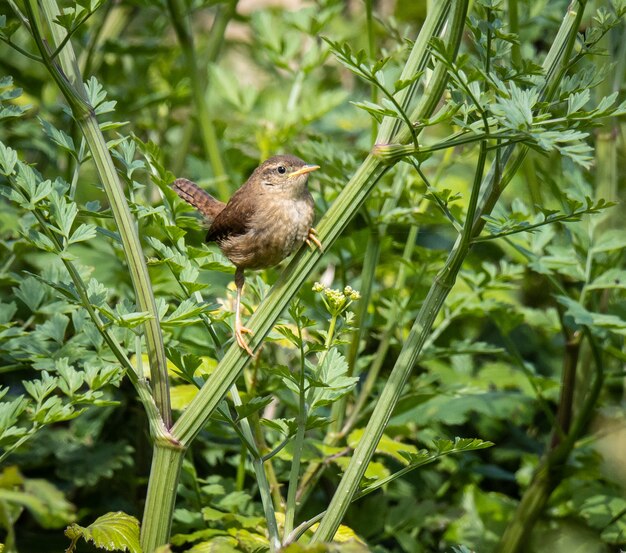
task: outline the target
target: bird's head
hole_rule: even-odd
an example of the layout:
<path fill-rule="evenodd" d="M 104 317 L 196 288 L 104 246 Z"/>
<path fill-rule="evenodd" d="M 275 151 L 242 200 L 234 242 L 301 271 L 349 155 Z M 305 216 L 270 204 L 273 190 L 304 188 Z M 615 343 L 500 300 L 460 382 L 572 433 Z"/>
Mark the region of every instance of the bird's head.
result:
<path fill-rule="evenodd" d="M 274 191 L 298 193 L 306 189 L 309 173 L 318 169 L 319 165 L 311 165 L 306 163 L 301 159 L 292 155 L 277 155 L 268 159 L 259 166 L 255 171 L 252 177 L 269 193 Z"/>

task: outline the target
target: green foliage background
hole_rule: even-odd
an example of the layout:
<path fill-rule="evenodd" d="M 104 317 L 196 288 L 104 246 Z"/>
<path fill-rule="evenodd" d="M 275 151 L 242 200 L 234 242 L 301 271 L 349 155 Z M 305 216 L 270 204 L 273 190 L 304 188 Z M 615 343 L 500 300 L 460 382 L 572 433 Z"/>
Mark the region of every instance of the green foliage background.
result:
<path fill-rule="evenodd" d="M 263 551 L 269 548 L 258 480 L 246 448 L 245 420 L 262 455 L 280 527 L 289 516 L 288 484 L 295 461 L 299 504 L 295 526 L 325 510 L 429 290 L 465 222 L 482 140 L 488 165 L 495 167 L 504 143 L 521 143 L 531 148 L 473 245 L 408 381 L 361 485 L 363 496 L 350 506 L 341 531 L 350 540 L 331 547 L 344 551 L 506 551 L 501 540 L 524 494 L 529 494 L 541 462 L 575 428 L 574 445 L 554 469 L 545 507 L 523 522 L 531 531 L 526 550 L 610 552 L 626 545 L 624 376 L 626 319 L 623 210 L 625 37 L 622 5 L 599 2 L 586 5 L 578 38 L 550 103 L 538 98 L 542 64 L 568 6 L 566 1 L 474 2 L 457 58 L 435 41 L 431 48 L 448 69 L 448 88 L 433 117 L 416 123 L 420 145 L 386 146 L 378 154 L 402 159 L 387 171 L 362 209 L 334 243 L 237 382 L 242 404 L 232 394 L 217 410 L 185 456 L 173 521 L 172 542 L 176 551 Z M 371 150 L 382 117 L 405 118 L 389 98 L 412 84 L 397 80 L 427 11 L 420 3 L 318 1 L 289 8 L 231 2 L 66 2 L 58 21 L 67 29 L 138 229 L 147 260 L 169 363 L 172 407 L 176 418 L 222 358 L 231 338 L 233 268 L 215 247 L 204 245 L 202 221 L 167 188 L 176 175 L 191 178 L 224 201 L 269 154 L 288 151 L 322 167 L 310 184 L 321 217 Z M 121 238 L 87 145 L 46 67 L 32 59 L 36 47 L 10 4 L 3 7 L 0 59 L 0 368 L 2 372 L 0 506 L 6 551 L 53 551 L 69 546 L 62 529 L 75 522 L 85 527 L 105 513 L 122 511 L 141 520 L 152 451 L 147 418 L 127 375 L 131 366 L 148 373 L 143 324 L 150 316 L 137 306 Z M 282 267 L 248 276 L 245 301 L 251 312 L 265 298 Z M 82 304 L 85 297 L 129 362 L 125 367 Z M 73 266 L 86 296 L 69 276 Z"/>

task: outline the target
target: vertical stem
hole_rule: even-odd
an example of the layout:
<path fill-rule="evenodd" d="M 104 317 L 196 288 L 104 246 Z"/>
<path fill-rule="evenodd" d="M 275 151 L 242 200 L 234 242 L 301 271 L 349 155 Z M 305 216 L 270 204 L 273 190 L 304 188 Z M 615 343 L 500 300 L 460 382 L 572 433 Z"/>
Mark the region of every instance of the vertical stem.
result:
<path fill-rule="evenodd" d="M 254 444 L 257 448 L 252 457 L 252 463 L 256 478 L 260 496 L 268 529 L 270 548 L 270 553 L 273 553 L 280 548 L 280 541 L 278 527 L 275 513 L 272 501 L 271 492 L 264 466 L 263 460 L 260 454 L 250 423 L 247 418 L 243 418 L 240 422 L 242 432 L 249 444 Z M 231 397 L 235 406 L 242 406 L 242 402 L 237 388 L 234 384 L 231 388 Z"/>
<path fill-rule="evenodd" d="M 205 95 L 206 91 L 204 80 L 201 76 L 201 72 L 198 65 L 193 38 L 184 0 L 168 0 L 168 5 L 172 19 L 172 23 L 183 51 L 191 84 L 193 98 L 198 122 L 206 154 L 211 164 L 219 193 L 224 198 L 228 197 L 229 190 L 227 185 L 228 179 L 220 153 L 216 130 L 210 115 Z"/>
<path fill-rule="evenodd" d="M 300 342 L 300 357 L 301 361 L 299 379 L 299 403 L 297 419 L 297 430 L 294 442 L 292 462 L 290 470 L 284 528 L 284 538 L 290 535 L 294 526 L 296 507 L 296 495 L 300 470 L 300 464 L 305 435 L 308 412 L 305 370 L 305 354 L 300 321 L 296 320 Z"/>
<path fill-rule="evenodd" d="M 59 12 L 55 2 L 43 2 L 43 12 L 40 12 L 37 0 L 26 0 L 25 7 L 30 20 L 33 37 L 51 75 L 62 91 L 83 134 L 90 150 L 99 176 L 105 189 L 122 242 L 139 310 L 149 312 L 152 317 L 144 324 L 146 344 L 150 361 L 150 368 L 155 399 L 165 426 L 169 428 L 172 423 L 165 353 L 156 304 L 137 230 L 137 226 L 130 212 L 120 181 L 104 138 L 101 132 L 92 107 L 87 101 L 87 95 L 71 43 L 67 43 L 58 56 L 62 67 L 58 67 L 57 60 L 50 59 L 50 53 L 43 37 L 42 16 L 53 37 L 52 44 L 57 47 L 66 35 L 65 30 L 53 22 Z"/>
<path fill-rule="evenodd" d="M 313 537 L 312 542 L 331 541 L 358 487 L 369 462 L 373 455 L 406 381 L 414 365 L 436 317 L 455 280 L 457 273 L 466 254 L 466 250 L 461 249 L 459 240 L 456 246 L 452 251 L 444 268 L 437 277 L 425 300 L 393 369 L 380 396 L 363 436 L 356 449 L 327 509 L 326 513 Z"/>
<path fill-rule="evenodd" d="M 570 430 L 573 409 L 576 378 L 576 367 L 577 369 L 580 350 L 581 337 L 580 333 L 570 333 L 564 329 L 565 338 L 566 338 L 564 351 L 559 404 L 555 423 L 556 427 L 553 432 L 551 440 L 551 449 L 555 448 L 560 442 L 562 437 L 568 434 Z"/>
<path fill-rule="evenodd" d="M 367 33 L 368 39 L 368 52 L 370 60 L 374 60 L 376 55 L 375 38 L 373 20 L 373 0 L 365 0 Z M 375 118 L 371 118 L 372 131 L 371 140 L 375 141 L 378 130 L 378 124 Z M 376 104 L 378 100 L 378 89 L 373 83 L 371 86 L 371 101 Z"/>
<path fill-rule="evenodd" d="M 518 0 L 508 0 L 509 31 L 513 34 L 519 36 L 519 27 L 518 4 Z M 514 42 L 511 47 L 511 59 L 515 65 L 520 66 L 522 62 L 521 50 L 519 42 Z"/>
<path fill-rule="evenodd" d="M 496 548 L 496 553 L 519 553 L 527 542 L 530 534 L 535 524 L 543 512 L 551 494 L 560 481 L 567 460 L 577 440 L 580 436 L 588 423 L 601 391 L 604 377 L 602 357 L 594 338 L 586 328 L 585 333 L 591 347 L 595 363 L 595 375 L 579 412 L 571 426 L 571 430 L 564 440 L 546 454 L 534 474 L 529 487 L 525 490 L 520 502 L 514 514 L 506 528 Z"/>
<path fill-rule="evenodd" d="M 160 546 L 168 542 L 171 528 L 172 517 L 175 505 L 178 482 L 186 448 L 175 448 L 156 444 L 153 450 L 153 456 L 145 508 L 141 528 L 141 545 L 143 553 L 152 553 Z"/>

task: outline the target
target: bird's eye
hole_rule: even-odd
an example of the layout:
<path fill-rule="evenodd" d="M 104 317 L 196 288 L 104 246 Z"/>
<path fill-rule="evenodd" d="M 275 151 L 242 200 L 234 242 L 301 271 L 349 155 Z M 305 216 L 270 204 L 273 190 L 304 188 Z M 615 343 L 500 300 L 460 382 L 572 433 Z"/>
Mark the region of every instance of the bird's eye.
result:
<path fill-rule="evenodd" d="M 286 168 L 283 166 L 279 166 L 277 169 L 277 170 L 280 174 L 284 174 L 286 172 Z"/>

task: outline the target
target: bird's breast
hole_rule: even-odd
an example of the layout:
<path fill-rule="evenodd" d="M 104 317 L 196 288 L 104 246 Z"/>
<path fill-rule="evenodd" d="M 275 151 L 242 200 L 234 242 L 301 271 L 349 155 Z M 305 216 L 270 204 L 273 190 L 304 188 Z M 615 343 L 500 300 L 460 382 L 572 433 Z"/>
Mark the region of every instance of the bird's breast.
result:
<path fill-rule="evenodd" d="M 314 203 L 311 195 L 307 194 L 301 198 L 278 198 L 263 202 L 252 217 L 248 226 L 249 230 L 244 234 L 226 239 L 220 245 L 225 254 L 236 265 L 243 268 L 259 269 L 276 265 L 300 247 L 307 238 L 314 219 Z"/>

